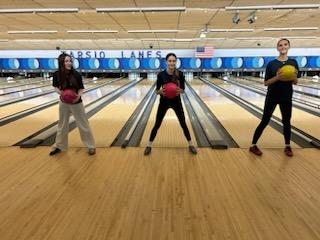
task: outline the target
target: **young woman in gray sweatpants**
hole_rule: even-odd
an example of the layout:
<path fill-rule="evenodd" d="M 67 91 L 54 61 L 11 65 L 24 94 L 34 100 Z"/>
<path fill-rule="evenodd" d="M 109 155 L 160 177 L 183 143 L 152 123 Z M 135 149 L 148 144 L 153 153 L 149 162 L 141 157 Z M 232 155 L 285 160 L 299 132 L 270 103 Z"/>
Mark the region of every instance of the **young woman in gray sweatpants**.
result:
<path fill-rule="evenodd" d="M 71 113 L 75 119 L 78 128 L 80 133 L 81 139 L 84 144 L 88 149 L 89 155 L 95 155 L 95 143 L 84 108 L 81 97 L 82 93 L 83 95 L 84 88 L 81 75 L 73 69 L 72 64 L 72 60 L 70 55 L 63 53 L 58 57 L 59 67 L 58 71 L 54 73 L 53 78 L 53 85 L 56 92 L 60 95 L 59 110 L 59 119 L 54 149 L 50 153 L 50 155 L 54 155 L 62 151 L 67 149 L 68 145 L 69 121 Z M 67 89 L 72 89 L 77 93 L 77 97 L 73 101 L 72 103 L 68 103 L 64 102 L 61 94 Z"/>

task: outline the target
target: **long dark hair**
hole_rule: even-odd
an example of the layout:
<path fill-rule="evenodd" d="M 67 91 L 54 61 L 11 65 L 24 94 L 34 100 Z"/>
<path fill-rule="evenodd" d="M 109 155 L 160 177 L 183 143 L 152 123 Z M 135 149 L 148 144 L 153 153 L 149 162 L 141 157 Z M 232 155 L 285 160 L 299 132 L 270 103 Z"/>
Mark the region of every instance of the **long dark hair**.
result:
<path fill-rule="evenodd" d="M 174 74 L 172 78 L 172 81 L 178 85 L 179 88 L 180 86 L 180 79 L 179 72 L 176 68 L 174 71 Z M 166 55 L 166 59 L 165 57 L 166 61 L 167 61 L 170 56 L 173 56 L 177 61 L 177 57 L 175 53 L 169 53 Z"/>
<path fill-rule="evenodd" d="M 70 75 L 70 82 L 73 87 L 77 89 L 79 88 L 79 83 L 78 85 L 77 79 L 76 72 L 72 66 L 70 71 L 65 68 L 65 59 L 66 57 L 70 57 L 70 59 L 72 59 L 70 55 L 66 53 L 63 53 L 59 55 L 58 60 L 58 72 L 60 85 L 62 89 L 66 88 L 67 84 L 67 78 L 68 72 Z"/>

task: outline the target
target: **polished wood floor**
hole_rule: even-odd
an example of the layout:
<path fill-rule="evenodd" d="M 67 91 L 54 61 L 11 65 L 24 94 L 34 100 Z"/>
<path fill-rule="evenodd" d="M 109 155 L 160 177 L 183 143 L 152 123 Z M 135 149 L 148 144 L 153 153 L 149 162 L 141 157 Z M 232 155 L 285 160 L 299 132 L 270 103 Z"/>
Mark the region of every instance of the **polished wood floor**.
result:
<path fill-rule="evenodd" d="M 57 240 L 82 239 L 114 239 L 155 240 L 159 239 L 190 240 L 210 239 L 217 240 L 229 239 L 258 240 L 320 240 L 320 166 L 319 149 L 294 149 L 295 156 L 291 158 L 285 157 L 281 149 L 264 149 L 264 157 L 256 157 L 248 153 L 247 149 L 234 149 L 222 150 L 200 149 L 197 156 L 191 156 L 185 148 L 154 148 L 150 157 L 143 157 L 143 148 L 99 148 L 95 156 L 88 156 L 85 148 L 70 148 L 68 152 L 52 157 L 48 156 L 49 148 L 23 149 L 15 147 L 5 147 L 0 149 L 0 240 L 26 239 L 38 240 L 51 239 Z"/>

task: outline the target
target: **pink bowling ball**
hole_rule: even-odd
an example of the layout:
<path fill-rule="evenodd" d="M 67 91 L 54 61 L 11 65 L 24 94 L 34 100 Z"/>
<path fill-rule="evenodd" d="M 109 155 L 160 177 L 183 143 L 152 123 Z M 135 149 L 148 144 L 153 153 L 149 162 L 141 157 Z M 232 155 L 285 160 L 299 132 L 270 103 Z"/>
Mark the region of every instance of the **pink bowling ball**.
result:
<path fill-rule="evenodd" d="M 177 85 L 175 83 L 171 82 L 164 84 L 163 88 L 164 88 L 165 97 L 169 98 L 172 99 L 170 98 L 175 98 L 177 95 Z"/>
<path fill-rule="evenodd" d="M 70 89 L 67 89 L 63 91 L 61 95 L 61 98 L 63 102 L 68 103 L 73 103 L 73 101 L 77 98 L 77 94 L 74 90 Z"/>

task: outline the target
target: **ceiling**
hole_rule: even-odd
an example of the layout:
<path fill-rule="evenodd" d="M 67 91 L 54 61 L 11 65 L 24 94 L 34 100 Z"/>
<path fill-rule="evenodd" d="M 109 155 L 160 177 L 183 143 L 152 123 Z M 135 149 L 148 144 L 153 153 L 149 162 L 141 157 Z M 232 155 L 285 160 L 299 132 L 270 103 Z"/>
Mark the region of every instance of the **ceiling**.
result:
<path fill-rule="evenodd" d="M 297 28 L 318 27 L 320 22 L 320 9 L 311 9 L 261 10 L 256 11 L 257 20 L 252 24 L 248 24 L 247 19 L 253 11 L 240 11 L 239 16 L 241 20 L 239 24 L 235 24 L 231 21 L 236 11 L 226 11 L 225 6 L 243 6 L 262 5 L 307 4 L 303 0 L 268 0 L 264 1 L 242 0 L 227 1 L 223 0 L 177 0 L 173 1 L 163 0 L 152 1 L 142 0 L 123 0 L 119 1 L 103 0 L 70 0 L 66 1 L 56 0 L 0 0 L 0 9 L 31 8 L 79 8 L 80 12 L 74 13 L 18 13 L 12 14 L 0 13 L 0 49 L 54 49 L 58 46 L 62 49 L 145 49 L 152 45 L 154 49 L 193 48 L 197 46 L 213 46 L 217 48 L 249 48 L 274 47 L 278 37 L 291 37 L 292 47 L 320 47 L 320 29 L 308 30 L 274 31 L 264 31 L 265 28 L 282 28 L 293 27 Z M 113 8 L 116 7 L 186 7 L 186 12 L 155 12 L 97 13 L 95 8 Z M 210 29 L 251 29 L 250 32 L 209 32 L 204 40 L 199 38 L 201 31 L 206 26 Z M 117 33 L 67 33 L 71 30 L 115 30 Z M 129 33 L 133 30 L 179 30 L 171 33 Z M 53 33 L 8 34 L 8 31 L 40 31 L 57 31 Z M 309 0 L 308 4 L 319 4 L 319 1 Z"/>

